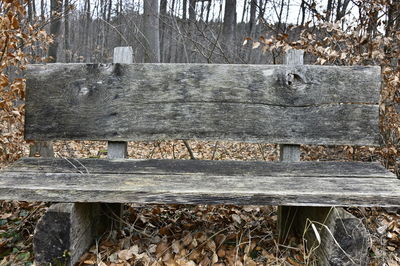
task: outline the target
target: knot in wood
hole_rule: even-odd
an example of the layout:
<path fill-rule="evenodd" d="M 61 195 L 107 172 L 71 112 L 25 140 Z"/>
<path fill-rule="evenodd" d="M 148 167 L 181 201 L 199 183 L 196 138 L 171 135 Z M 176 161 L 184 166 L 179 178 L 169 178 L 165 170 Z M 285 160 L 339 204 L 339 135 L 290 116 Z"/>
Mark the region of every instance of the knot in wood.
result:
<path fill-rule="evenodd" d="M 89 88 L 87 87 L 81 87 L 79 90 L 79 96 L 84 96 L 88 94 L 89 92 Z"/>
<path fill-rule="evenodd" d="M 284 78 L 284 84 L 287 88 L 292 89 L 300 90 L 305 89 L 306 85 L 306 82 L 304 78 L 299 74 L 291 72 L 288 72 Z"/>
<path fill-rule="evenodd" d="M 293 86 L 294 87 L 305 83 L 301 76 L 295 73 L 288 73 L 287 76 L 286 80 L 286 84 L 289 86 Z"/>

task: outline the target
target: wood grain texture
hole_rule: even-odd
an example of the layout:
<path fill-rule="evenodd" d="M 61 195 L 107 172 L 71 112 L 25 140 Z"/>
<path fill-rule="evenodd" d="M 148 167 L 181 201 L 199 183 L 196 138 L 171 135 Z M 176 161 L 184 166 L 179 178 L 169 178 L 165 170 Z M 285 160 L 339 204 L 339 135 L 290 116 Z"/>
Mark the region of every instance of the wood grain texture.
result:
<path fill-rule="evenodd" d="M 303 65 L 304 63 L 304 50 L 292 49 L 291 49 L 287 51 L 286 52 L 284 59 L 284 64 L 287 65 Z"/>
<path fill-rule="evenodd" d="M 57 139 L 84 139 L 122 141 L 127 140 L 182 139 L 257 141 L 288 144 L 329 144 L 379 145 L 378 108 L 380 81 L 380 69 L 376 67 L 350 67 L 235 65 L 175 64 L 90 65 L 82 64 L 52 64 L 48 65 L 31 65 L 27 73 L 26 129 L 25 134 L 26 139 L 48 140 Z"/>
<path fill-rule="evenodd" d="M 280 161 L 289 162 L 296 162 L 300 161 L 301 152 L 300 149 L 300 145 L 290 145 L 281 144 L 280 146 L 279 144 L 280 157 Z M 304 51 L 302 50 L 296 50 L 292 49 L 287 51 L 285 56 L 284 59 L 284 63 L 287 65 L 303 65 L 304 61 Z"/>
<path fill-rule="evenodd" d="M 128 157 L 128 144 L 127 142 L 117 141 L 108 141 L 107 146 L 107 156 L 109 159 L 124 158 Z M 133 63 L 133 51 L 132 47 L 128 46 L 126 47 L 115 47 L 114 50 L 113 59 L 113 63 L 124 63 L 129 64 Z"/>
<path fill-rule="evenodd" d="M 41 218 L 36 226 L 33 241 L 36 265 L 66 265 L 71 266 L 76 264 L 81 257 L 93 243 L 96 236 L 104 232 L 105 226 L 109 224 L 109 218 L 104 216 L 103 204 L 97 203 L 59 203 L 51 205 L 44 215 Z"/>
<path fill-rule="evenodd" d="M 107 158 L 112 159 L 123 158 L 127 158 L 128 154 L 127 147 L 128 149 L 128 143 L 123 141 L 108 141 L 107 150 Z"/>
<path fill-rule="evenodd" d="M 73 203 L 62 203 L 58 204 L 53 204 L 39 220 L 35 228 L 33 239 L 33 249 L 35 256 L 35 264 L 40 266 L 49 264 L 60 265 L 70 265 L 70 260 L 69 256 L 65 256 L 65 253 L 69 251 L 71 244 L 70 234 L 71 222 L 70 215 Z"/>
<path fill-rule="evenodd" d="M 103 159 L 94 159 L 90 158 L 86 159 L 40 158 L 22 158 L 9 167 L 3 170 L 9 172 L 30 172 L 53 173 L 110 174 L 132 174 L 155 175 L 188 175 L 237 176 L 241 177 L 250 176 L 255 176 L 318 177 L 381 178 L 396 179 L 395 175 L 387 170 L 378 163 L 352 162 L 335 162 L 329 161 L 325 162 L 317 161 L 289 162 L 242 161 L 192 160 L 175 160 L 165 159 L 159 160 L 155 159 L 145 160 L 123 159 L 115 159 L 111 160 Z"/>
<path fill-rule="evenodd" d="M 294 223 L 297 217 L 296 217 L 300 207 L 292 206 L 278 206 L 278 239 L 279 243 L 285 245 L 287 240 L 289 240 L 289 235 L 291 231 L 298 225 Z M 286 144 L 279 144 L 279 158 L 281 162 L 300 162 L 301 156 L 300 145 Z M 292 49 L 287 51 L 283 62 L 287 65 L 303 65 L 304 61 L 304 50 L 294 50 Z M 303 211 L 307 211 L 307 207 L 303 207 Z"/>
<path fill-rule="evenodd" d="M 53 145 L 51 141 L 36 141 L 34 144 L 30 145 L 30 149 L 29 154 L 30 157 L 54 157 L 54 154 Z"/>
<path fill-rule="evenodd" d="M 303 171 L 315 174 L 294 176 L 289 172 L 286 176 L 284 171 L 276 175 L 268 172 L 271 164 L 265 163 L 265 170 L 263 175 L 247 174 L 223 174 L 223 170 L 214 174 L 210 173 L 209 167 L 199 167 L 197 171 L 161 171 L 158 165 L 146 167 L 147 171 L 153 170 L 153 173 L 119 173 L 113 169 L 114 174 L 106 173 L 90 173 L 90 166 L 84 163 L 89 172 L 63 172 L 53 173 L 39 167 L 38 171 L 16 172 L 3 171 L 0 175 L 0 199 L 36 201 L 75 202 L 118 202 L 204 204 L 275 205 L 322 206 L 400 206 L 400 181 L 396 178 L 384 178 L 376 177 L 377 171 L 372 178 L 368 170 L 364 178 L 362 172 L 357 174 L 357 177 L 335 175 L 328 177 L 322 163 L 320 167 Z M 131 172 L 142 171 L 131 164 L 129 168 Z M 382 171 L 382 177 L 388 175 L 387 171 Z M 218 166 L 224 168 L 222 161 Z M 191 163 L 195 161 L 180 161 Z M 319 177 L 315 173 L 322 173 Z M 145 162 L 155 162 L 155 160 Z"/>
<path fill-rule="evenodd" d="M 306 239 L 305 243 L 307 250 L 316 249 L 314 255 L 320 265 L 331 265 L 352 266 L 357 265 L 364 266 L 368 265 L 369 257 L 369 249 L 371 241 L 371 237 L 368 231 L 365 227 L 361 219 L 357 218 L 342 208 L 331 208 L 309 207 L 305 213 L 299 210 L 296 222 L 297 229 L 302 231 L 297 231 L 298 235 Z M 310 221 L 314 221 L 314 225 L 317 229 L 321 239 L 320 244 L 315 236 L 315 233 L 311 226 Z M 322 223 L 326 227 L 321 227 Z M 306 207 L 300 207 L 304 210 Z M 346 255 L 343 250 L 347 253 Z"/>
<path fill-rule="evenodd" d="M 120 63 L 129 64 L 133 63 L 133 50 L 131 46 L 125 46 L 123 47 L 115 47 L 113 51 L 113 63 Z"/>

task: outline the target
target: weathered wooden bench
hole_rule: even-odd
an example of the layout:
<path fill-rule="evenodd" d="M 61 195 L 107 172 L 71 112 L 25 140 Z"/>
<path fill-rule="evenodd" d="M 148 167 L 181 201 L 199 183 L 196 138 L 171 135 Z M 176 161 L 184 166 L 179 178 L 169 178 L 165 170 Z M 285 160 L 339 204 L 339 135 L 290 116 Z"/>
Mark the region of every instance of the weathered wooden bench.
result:
<path fill-rule="evenodd" d="M 324 161 L 301 162 L 298 144 L 339 145 L 380 145 L 378 106 L 381 80 L 379 67 L 348 67 L 301 65 L 302 59 L 297 51 L 291 51 L 287 60 L 288 65 L 221 65 L 199 64 L 53 64 L 29 66 L 27 73 L 25 139 L 40 141 L 65 140 L 109 140 L 110 149 L 120 151 L 119 159 L 23 158 L 0 173 L 0 199 L 9 200 L 59 202 L 50 208 L 37 226 L 34 243 L 37 263 L 55 262 L 74 263 L 102 228 L 99 216 L 107 213 L 107 209 L 118 209 L 118 205 L 107 205 L 101 203 L 186 204 L 219 204 L 296 206 L 295 209 L 281 206 L 279 218 L 282 230 L 287 233 L 288 224 L 300 217 L 302 221 L 329 214 L 323 207 L 338 206 L 400 206 L 400 181 L 391 173 L 377 163 Z M 280 143 L 282 162 L 175 160 L 135 160 L 125 159 L 127 140 L 157 140 L 162 139 L 188 139 Z M 351 255 L 351 250 L 343 249 Z"/>

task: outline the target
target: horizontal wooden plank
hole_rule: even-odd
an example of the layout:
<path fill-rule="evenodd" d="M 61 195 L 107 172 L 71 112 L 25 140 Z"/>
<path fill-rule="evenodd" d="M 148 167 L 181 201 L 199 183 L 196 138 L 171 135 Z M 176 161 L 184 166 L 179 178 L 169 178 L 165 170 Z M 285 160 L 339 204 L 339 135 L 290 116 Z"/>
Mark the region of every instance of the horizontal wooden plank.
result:
<path fill-rule="evenodd" d="M 396 179 L 368 178 L 351 178 L 281 177 L 268 177 L 260 176 L 250 177 L 232 176 L 184 175 L 158 175 L 124 174 L 90 174 L 60 173 L 52 174 L 19 172 L 3 172 L 0 182 L 0 199 L 6 200 L 73 202 L 125 202 L 167 204 L 224 204 L 247 205 L 280 205 L 311 206 L 400 206 L 400 181 Z"/>
<path fill-rule="evenodd" d="M 33 161 L 22 160 L 20 171 L 16 172 L 14 168 L 0 172 L 0 199 L 35 201 L 78 202 L 125 202 L 148 203 L 213 204 L 321 206 L 400 206 L 400 181 L 374 163 L 370 168 L 366 165 L 365 175 L 357 173 L 344 163 L 337 163 L 335 167 L 344 166 L 343 170 L 337 167 L 337 174 L 334 173 L 333 164 L 316 163 L 285 163 L 280 166 L 276 163 L 263 163 L 265 172 L 261 172 L 262 164 L 251 162 L 244 169 L 241 164 L 246 162 L 230 162 L 220 161 L 216 162 L 180 161 L 175 165 L 169 166 L 156 160 L 140 161 L 127 160 L 124 166 L 122 160 L 112 160 L 108 166 L 113 169 L 122 166 L 120 173 L 95 173 L 90 171 L 96 164 L 105 167 L 104 160 L 88 160 L 80 161 L 87 171 L 77 170 L 71 163 L 69 168 L 60 160 L 53 160 L 57 173 L 47 172 L 49 167 L 45 160 L 39 159 L 34 167 Z M 286 174 L 278 172 L 283 165 L 288 167 Z M 224 174 L 224 170 L 231 166 L 236 167 Z M 329 177 L 325 170 L 334 174 Z M 376 169 L 378 173 L 371 173 L 372 169 Z M 353 164 L 361 170 L 361 165 Z M 192 170 L 193 164 L 198 164 Z M 219 164 L 222 169 L 215 167 Z M 187 163 L 187 168 L 182 166 Z"/>
<path fill-rule="evenodd" d="M 237 65 L 181 64 L 139 64 L 123 65 L 52 64 L 30 66 L 27 72 L 26 126 L 25 139 L 47 140 L 58 139 L 83 139 L 120 141 L 133 140 L 178 139 L 228 140 L 302 144 L 326 144 L 379 145 L 378 107 L 380 84 L 380 67 L 368 67 Z"/>
<path fill-rule="evenodd" d="M 149 160 L 117 159 L 84 159 L 62 158 L 22 158 L 5 170 L 19 172 L 66 173 L 101 174 L 136 174 L 159 175 L 193 175 L 232 176 L 265 176 L 308 177 L 320 177 L 379 178 L 396 178 L 396 176 L 378 163 L 354 162 L 328 162 L 314 161 L 292 162 L 240 161 L 192 160 L 171 160 L 167 159 L 159 160 L 155 159 Z"/>

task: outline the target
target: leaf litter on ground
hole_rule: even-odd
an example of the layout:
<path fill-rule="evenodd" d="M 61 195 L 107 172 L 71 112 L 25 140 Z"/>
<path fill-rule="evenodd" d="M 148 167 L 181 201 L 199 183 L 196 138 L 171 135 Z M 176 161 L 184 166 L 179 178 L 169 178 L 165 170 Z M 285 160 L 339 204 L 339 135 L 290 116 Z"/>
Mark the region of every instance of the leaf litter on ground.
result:
<path fill-rule="evenodd" d="M 144 206 L 131 204 L 125 206 L 121 229 L 108 232 L 82 257 L 78 265 L 205 265 L 304 265 L 304 257 L 301 239 L 291 238 L 288 245 L 284 246 L 277 244 L 277 208 L 268 206 L 263 207 L 257 206 L 156 205 Z M 276 160 L 279 156 L 276 145 L 232 142 L 211 142 L 189 141 L 185 144 L 181 141 L 157 141 L 155 142 L 130 142 L 128 148 L 129 158 L 142 159 L 190 159 L 188 146 L 196 159 L 230 160 Z M 33 264 L 32 239 L 35 225 L 49 204 L 8 201 L 0 201 L 0 265 L 29 265 Z M 400 265 L 400 211 L 395 208 L 348 208 L 349 211 L 361 219 L 371 233 L 370 265 Z M 362 147 L 358 148 L 338 146 L 329 148 L 321 146 L 302 146 L 302 160 L 342 160 L 375 161 L 380 159 L 381 151 L 377 148 Z M 61 157 L 88 158 L 103 158 L 107 156 L 106 142 L 74 141 L 60 141 L 55 143 L 56 156 Z M 25 154 L 28 154 L 28 147 L 25 147 Z"/>

